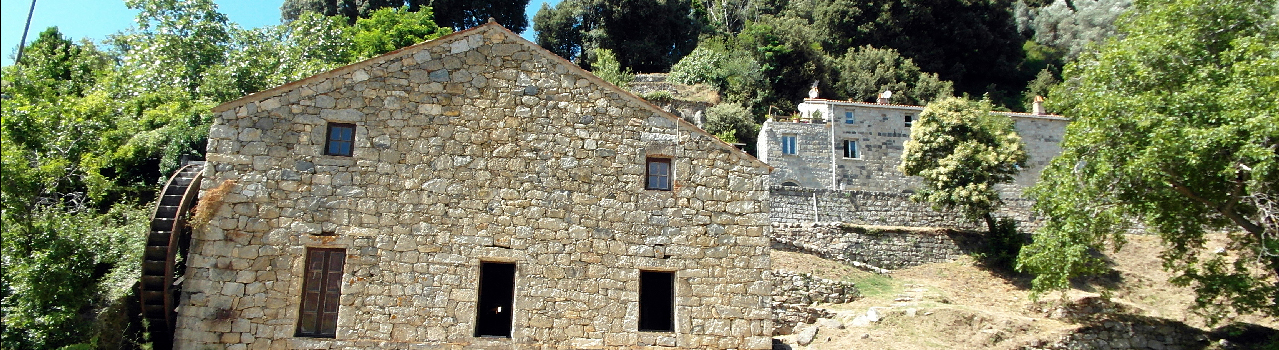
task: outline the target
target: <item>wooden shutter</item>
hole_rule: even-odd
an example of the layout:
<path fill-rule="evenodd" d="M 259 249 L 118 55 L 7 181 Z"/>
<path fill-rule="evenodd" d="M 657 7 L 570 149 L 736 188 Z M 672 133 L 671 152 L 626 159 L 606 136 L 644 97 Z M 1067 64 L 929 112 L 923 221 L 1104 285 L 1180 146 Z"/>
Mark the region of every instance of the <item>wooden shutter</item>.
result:
<path fill-rule="evenodd" d="M 306 260 L 303 292 L 297 332 L 298 336 L 321 337 L 335 337 L 339 303 L 341 294 L 340 290 L 345 256 L 345 249 L 309 249 Z"/>

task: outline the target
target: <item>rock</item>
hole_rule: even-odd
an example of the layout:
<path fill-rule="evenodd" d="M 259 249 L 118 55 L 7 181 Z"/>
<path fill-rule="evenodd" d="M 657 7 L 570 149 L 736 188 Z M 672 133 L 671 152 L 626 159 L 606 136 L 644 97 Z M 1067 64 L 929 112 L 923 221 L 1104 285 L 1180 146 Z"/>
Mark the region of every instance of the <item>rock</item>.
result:
<path fill-rule="evenodd" d="M 879 313 L 876 309 L 878 309 L 874 307 L 872 307 L 867 310 L 867 312 L 865 316 L 869 322 L 876 322 L 880 321 L 881 317 Z"/>
<path fill-rule="evenodd" d="M 811 326 L 805 328 L 796 335 L 796 340 L 797 344 L 802 346 L 806 346 L 812 343 L 818 331 L 819 327 L 815 326 Z"/>

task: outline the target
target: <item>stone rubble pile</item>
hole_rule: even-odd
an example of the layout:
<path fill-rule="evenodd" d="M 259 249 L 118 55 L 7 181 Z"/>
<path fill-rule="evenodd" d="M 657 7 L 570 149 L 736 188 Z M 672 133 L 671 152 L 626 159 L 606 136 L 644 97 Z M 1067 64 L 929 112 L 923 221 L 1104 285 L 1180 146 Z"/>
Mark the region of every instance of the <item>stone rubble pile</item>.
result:
<path fill-rule="evenodd" d="M 814 323 L 823 318 L 830 318 L 835 315 L 827 311 L 812 306 L 821 303 L 846 303 L 854 301 L 862 297 L 860 292 L 852 283 L 832 280 L 813 276 L 809 274 L 772 270 L 774 288 L 772 305 L 774 316 L 774 335 L 789 334 L 795 330 L 797 325 L 802 324 Z"/>

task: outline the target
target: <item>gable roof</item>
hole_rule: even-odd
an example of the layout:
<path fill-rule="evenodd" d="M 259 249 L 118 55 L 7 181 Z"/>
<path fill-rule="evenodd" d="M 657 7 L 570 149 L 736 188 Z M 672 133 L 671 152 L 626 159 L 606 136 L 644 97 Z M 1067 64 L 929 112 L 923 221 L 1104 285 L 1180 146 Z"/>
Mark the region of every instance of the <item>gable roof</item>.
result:
<path fill-rule="evenodd" d="M 536 44 L 529 41 L 512 32 L 494 21 L 488 23 L 456 32 L 431 40 L 409 46 L 375 57 L 258 92 L 218 105 L 211 110 L 217 114 L 239 107 L 283 95 L 307 84 L 338 76 L 393 59 L 410 55 L 419 51 L 461 39 L 470 34 L 490 29 L 503 34 L 512 42 L 523 45 L 532 51 L 549 59 L 557 61 L 568 70 L 567 74 L 576 73 L 598 85 L 614 91 L 623 99 L 627 99 L 658 115 L 669 119 L 693 132 L 708 136 L 716 145 L 742 157 L 756 167 L 767 168 L 771 172 L 773 167 L 689 122 L 662 109 L 626 90 L 603 80 L 592 73 Z"/>

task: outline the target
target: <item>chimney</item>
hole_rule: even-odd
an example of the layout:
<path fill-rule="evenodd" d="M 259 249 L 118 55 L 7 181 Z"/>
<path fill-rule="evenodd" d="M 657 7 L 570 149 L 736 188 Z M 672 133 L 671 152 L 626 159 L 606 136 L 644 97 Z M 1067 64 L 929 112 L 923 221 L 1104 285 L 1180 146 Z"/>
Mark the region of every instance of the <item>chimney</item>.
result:
<path fill-rule="evenodd" d="M 820 94 L 820 91 L 818 87 L 818 81 L 815 80 L 812 85 L 809 91 L 808 96 L 810 99 L 815 99 L 819 98 Z"/>
<path fill-rule="evenodd" d="M 1043 103 L 1044 97 L 1036 95 L 1034 98 L 1032 108 L 1032 113 L 1035 115 L 1044 115 L 1046 114 L 1043 107 Z"/>
<path fill-rule="evenodd" d="M 888 104 L 892 95 L 892 91 L 888 90 L 886 90 L 878 96 L 877 101 L 876 103 L 881 104 Z"/>

